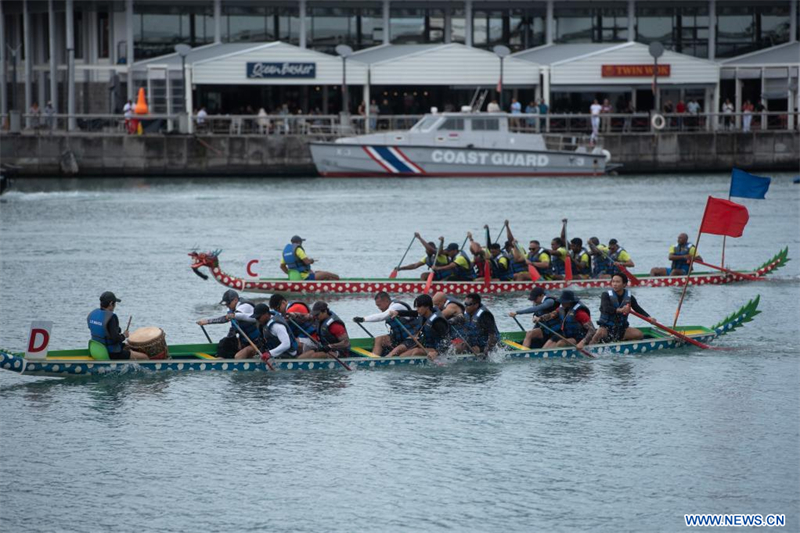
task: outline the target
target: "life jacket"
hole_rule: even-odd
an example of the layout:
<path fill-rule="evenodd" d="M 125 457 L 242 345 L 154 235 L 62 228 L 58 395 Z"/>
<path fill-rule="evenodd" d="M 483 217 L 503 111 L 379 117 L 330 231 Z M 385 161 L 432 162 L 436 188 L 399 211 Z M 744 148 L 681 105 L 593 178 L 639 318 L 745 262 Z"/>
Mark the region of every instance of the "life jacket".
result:
<path fill-rule="evenodd" d="M 296 248 L 302 248 L 302 246 L 289 243 L 284 247 L 282 255 L 287 269 L 297 271 L 303 273 L 311 270 L 310 266 L 305 264 L 303 261 L 298 259 L 296 255 Z"/>
<path fill-rule="evenodd" d="M 612 253 L 609 252 L 608 254 L 611 259 L 610 267 L 608 273 L 613 274 L 611 275 L 621 273 L 621 269 L 614 263 L 619 261 L 619 257 L 621 253 L 625 251 L 621 246 L 616 252 Z"/>
<path fill-rule="evenodd" d="M 436 259 L 439 255 L 438 253 L 436 254 L 428 254 L 425 262 L 428 267 L 439 266 L 445 266 L 451 262 L 447 257 L 447 261 L 443 263 L 436 261 Z M 452 275 L 453 275 L 453 270 L 445 270 L 443 271 L 434 271 L 434 277 L 433 279 L 438 281 L 446 279 Z"/>
<path fill-rule="evenodd" d="M 571 310 L 567 311 L 563 306 L 559 307 L 558 312 L 559 325 L 557 330 L 564 338 L 582 339 L 584 335 L 584 327 L 577 320 L 575 316 L 578 310 L 583 310 L 591 317 L 590 311 L 583 303 L 577 302 Z"/>
<path fill-rule="evenodd" d="M 258 340 L 261 336 L 257 322 L 241 321 L 235 319 L 230 322 L 237 324 L 245 334 L 249 338 L 254 341 Z M 236 308 L 236 312 L 240 312 L 240 308 L 244 305 L 254 306 L 253 302 L 240 299 Z M 231 332 L 234 336 L 240 332 L 232 325 Z"/>
<path fill-rule="evenodd" d="M 588 274 L 592 272 L 592 259 L 585 247 L 577 253 L 570 251 L 570 255 L 573 265 L 573 270 L 581 274 Z M 583 266 L 584 258 L 586 259 L 586 267 Z"/>
<path fill-rule="evenodd" d="M 442 311 L 451 304 L 455 304 L 456 305 L 460 308 L 462 313 L 466 311 L 466 305 L 461 301 L 450 296 L 449 295 L 446 299 L 442 309 Z"/>
<path fill-rule="evenodd" d="M 298 341 L 292 332 L 290 327 L 282 316 L 278 314 L 273 314 L 272 317 L 263 328 L 262 332 L 268 350 L 272 350 L 280 345 L 280 341 L 277 335 L 273 330 L 273 328 L 285 328 L 290 340 L 290 349 L 283 353 L 294 356 L 297 354 L 298 346 Z"/>
<path fill-rule="evenodd" d="M 469 311 L 465 313 L 466 320 L 461 328 L 462 334 L 467 342 L 472 346 L 476 346 L 483 350 L 486 346 L 488 341 L 488 336 L 481 333 L 478 321 L 481 316 L 485 313 L 488 313 L 491 317 L 491 313 L 485 306 L 481 305 L 475 313 L 470 315 Z M 500 334 L 495 322 L 495 334 L 499 340 Z"/>
<path fill-rule="evenodd" d="M 539 258 L 543 254 L 547 255 L 549 259 L 550 255 L 546 250 L 540 248 L 537 252 L 533 253 L 529 252 L 527 255 L 527 259 L 532 263 L 540 262 Z M 548 275 L 550 272 L 550 267 L 546 268 L 534 267 L 542 276 Z M 527 269 L 527 263 L 526 265 L 526 271 Z"/>
<path fill-rule="evenodd" d="M 674 260 L 672 263 L 672 270 L 680 269 L 685 272 L 688 272 L 690 259 L 691 258 L 690 254 L 691 248 L 695 246 L 691 243 L 687 242 L 685 245 L 681 246 L 677 243 L 672 254 L 685 256 L 685 259 Z"/>
<path fill-rule="evenodd" d="M 514 258 L 515 257 L 513 253 L 509 253 L 510 268 L 512 275 L 522 272 L 527 272 L 527 264 L 524 259 L 521 261 L 515 261 Z"/>
<path fill-rule="evenodd" d="M 447 324 L 446 320 L 439 311 L 434 311 L 428 319 L 422 324 L 422 338 L 421 343 L 427 348 L 434 348 L 438 349 L 449 340 L 449 336 L 445 337 L 438 335 L 433 326 L 433 324 L 438 321 L 443 321 Z"/>
<path fill-rule="evenodd" d="M 90 330 L 92 340 L 102 343 L 107 349 L 108 353 L 119 353 L 122 349 L 122 343 L 111 343 L 108 337 L 107 327 L 108 323 L 115 314 L 110 311 L 99 308 L 91 312 L 87 317 L 87 323 Z"/>
<path fill-rule="evenodd" d="M 592 264 L 592 276 L 596 278 L 603 274 L 611 274 L 616 267 L 613 265 L 613 261 L 607 256 L 608 252 L 603 250 L 598 248 L 600 252 L 598 255 L 594 256 Z"/>
<path fill-rule="evenodd" d="M 457 263 L 456 264 L 457 268 L 454 272 L 454 276 L 466 280 L 472 280 L 476 279 L 477 275 L 474 264 L 469 257 L 464 251 L 460 251 L 459 255 L 465 259 L 468 265 L 466 269 Z"/>
<path fill-rule="evenodd" d="M 615 329 L 628 327 L 628 318 L 626 315 L 619 313 L 607 314 L 601 312 L 601 315 L 598 321 L 598 325 Z M 629 290 L 625 289 L 621 299 L 618 296 L 613 290 L 609 289 L 607 293 L 611 304 L 613 305 L 615 310 L 620 309 L 631 302 L 631 296 Z"/>
<path fill-rule="evenodd" d="M 557 253 L 553 254 L 550 254 L 550 266 L 551 274 L 559 275 L 564 276 L 566 267 L 565 266 L 565 260 Z"/>
<path fill-rule="evenodd" d="M 534 313 L 535 316 L 542 316 L 550 313 L 555 310 L 559 309 L 560 305 L 556 299 L 549 295 L 545 295 L 540 305 L 544 303 L 549 300 L 553 301 L 554 305 L 550 311 L 539 311 Z M 543 324 L 552 330 L 557 331 L 560 326 L 560 321 L 558 317 L 554 317 L 551 319 L 546 321 L 542 321 Z M 550 333 L 546 330 L 545 328 L 545 333 Z"/>
<path fill-rule="evenodd" d="M 329 331 L 330 326 L 337 323 L 346 328 L 344 322 L 335 314 L 331 312 L 329 317 L 324 321 L 319 323 L 316 331 L 322 344 L 324 345 L 335 344 L 341 341 Z"/>
<path fill-rule="evenodd" d="M 307 337 L 306 338 L 315 336 L 316 330 L 312 323 L 306 323 L 298 322 L 299 326 L 295 325 L 294 321 L 290 322 L 283 317 L 288 323 L 288 325 L 293 335 L 297 338 Z M 306 303 L 299 301 L 288 302 L 286 310 L 286 313 L 302 313 L 306 314 L 310 313 L 310 309 Z"/>
<path fill-rule="evenodd" d="M 512 273 L 510 267 L 512 260 L 504 250 L 496 257 L 492 257 L 489 259 L 491 267 L 491 276 L 502 281 L 507 281 L 512 279 Z M 500 260 L 505 257 L 509 265 L 505 267 L 501 265 Z"/>
<path fill-rule="evenodd" d="M 386 321 L 387 326 L 389 327 L 391 340 L 396 344 L 398 344 L 409 338 L 409 334 L 400 326 L 401 324 L 413 335 L 417 333 L 419 329 L 419 325 L 421 321 L 420 317 L 399 317 L 389 318 Z M 398 304 L 410 311 L 411 307 L 407 303 L 397 300 L 392 300 L 391 304 Z"/>

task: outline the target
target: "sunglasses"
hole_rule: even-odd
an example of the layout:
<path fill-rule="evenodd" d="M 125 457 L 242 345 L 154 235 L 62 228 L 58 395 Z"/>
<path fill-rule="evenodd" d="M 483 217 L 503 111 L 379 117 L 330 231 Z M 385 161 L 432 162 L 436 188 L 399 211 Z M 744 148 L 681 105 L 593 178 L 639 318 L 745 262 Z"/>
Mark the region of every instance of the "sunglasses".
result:
<path fill-rule="evenodd" d="M 478 305 L 477 302 L 465 302 L 465 307 L 469 307 L 474 305 Z"/>

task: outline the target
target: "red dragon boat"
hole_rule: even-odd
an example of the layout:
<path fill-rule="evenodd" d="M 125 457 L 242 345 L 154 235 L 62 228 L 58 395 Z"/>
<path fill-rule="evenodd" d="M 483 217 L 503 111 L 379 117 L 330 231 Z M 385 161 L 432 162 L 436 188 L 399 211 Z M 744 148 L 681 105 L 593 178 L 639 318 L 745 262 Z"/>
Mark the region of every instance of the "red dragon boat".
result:
<path fill-rule="evenodd" d="M 423 292 L 426 282 L 420 279 L 354 278 L 331 281 L 296 281 L 283 278 L 267 278 L 253 279 L 238 277 L 223 271 L 219 264 L 219 256 L 221 252 L 218 250 L 204 253 L 194 251 L 188 254 L 192 259 L 191 270 L 203 279 L 209 279 L 200 269 L 207 268 L 216 281 L 227 287 L 246 292 L 260 293 L 315 294 L 373 294 L 380 291 L 418 294 Z M 536 282 L 528 281 L 493 281 L 487 284 L 482 281 L 433 281 L 431 292 L 443 291 L 448 294 L 463 295 L 471 293 L 498 294 L 523 292 L 530 291 L 535 285 L 547 290 L 558 290 L 566 288 L 604 288 L 608 286 L 609 279 L 575 279 L 568 281 L 540 280 Z M 690 285 L 717 285 L 746 280 L 746 278 L 722 272 L 695 272 L 689 278 Z M 747 276 L 761 278 L 783 266 L 788 260 L 788 246 L 759 267 L 751 271 L 736 271 Z M 682 286 L 686 276 L 636 276 L 639 281 L 639 287 L 655 287 Z"/>

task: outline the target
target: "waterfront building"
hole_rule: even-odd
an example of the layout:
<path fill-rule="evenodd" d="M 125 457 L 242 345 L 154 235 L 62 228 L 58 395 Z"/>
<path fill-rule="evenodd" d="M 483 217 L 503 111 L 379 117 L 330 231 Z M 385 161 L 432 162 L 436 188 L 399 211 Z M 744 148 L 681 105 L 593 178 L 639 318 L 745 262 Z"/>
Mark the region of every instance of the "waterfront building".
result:
<path fill-rule="evenodd" d="M 336 113 L 341 111 L 342 59 L 335 55 L 335 46 L 347 43 L 356 53 L 346 61 L 351 111 L 363 100 L 377 100 L 382 113 L 417 113 L 434 106 L 456 108 L 470 102 L 476 89 L 497 89 L 500 63 L 491 50 L 502 43 L 513 52 L 505 61 L 503 87 L 506 106 L 513 95 L 525 103 L 540 98 L 561 112 L 585 112 L 587 99 L 632 100 L 638 110 L 649 110 L 655 103 L 650 90 L 652 71 L 643 68 L 639 77 L 616 67 L 652 64 L 645 45 L 658 40 L 668 49 L 661 63 L 671 69 L 659 82 L 661 101 L 694 98 L 702 101 L 703 109 L 719 110 L 719 102 L 727 98 L 737 101 L 766 95 L 770 109 L 792 109 L 797 107 L 797 80 L 798 0 L 692 0 L 668 2 L 649 0 L 578 1 L 574 0 L 514 1 L 292 0 L 0 0 L 0 114 L 26 110 L 51 100 L 56 113 L 115 113 L 144 86 L 154 111 L 173 112 L 205 106 L 211 112 L 235 114 L 264 107 L 267 112 L 311 112 Z M 753 63 L 767 60 L 779 53 L 780 65 L 765 62 L 759 78 L 752 77 Z M 569 69 L 580 66 L 587 74 L 579 80 L 565 77 Z M 183 60 L 174 50 L 179 43 L 194 48 Z"/>

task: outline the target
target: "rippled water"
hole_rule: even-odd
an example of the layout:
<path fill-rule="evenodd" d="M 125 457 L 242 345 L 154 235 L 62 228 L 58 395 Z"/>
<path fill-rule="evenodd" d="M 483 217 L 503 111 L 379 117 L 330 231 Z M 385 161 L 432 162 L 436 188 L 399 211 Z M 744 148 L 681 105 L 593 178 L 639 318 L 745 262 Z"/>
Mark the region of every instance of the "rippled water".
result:
<path fill-rule="evenodd" d="M 786 513 L 788 531 L 800 531 L 800 365 L 798 361 L 800 262 L 795 260 L 778 272 L 779 281 L 690 289 L 680 322 L 711 325 L 759 293 L 763 313 L 751 324 L 719 341 L 738 350 L 704 354 L 688 348 L 663 356 L 601 358 L 593 361 L 505 361 L 426 368 L 241 375 L 220 373 L 147 375 L 60 380 L 0 373 L 0 530 L 5 531 L 672 531 L 684 529 L 684 513 Z M 237 274 L 253 256 L 275 261 L 264 273 L 278 274 L 279 249 L 298 232 L 320 268 L 351 276 L 386 276 L 399 259 L 414 231 L 460 243 L 467 229 L 477 233 L 489 222 L 494 237 L 507 217 L 519 238 L 547 241 L 560 231 L 560 218 L 570 217 L 570 236 L 618 238 L 631 253 L 640 273 L 663 263 L 676 234 L 686 230 L 694 240 L 706 195 L 727 196 L 727 175 L 556 180 L 253 180 L 29 182 L 0 199 L 0 346 L 22 349 L 32 317 L 55 321 L 53 348 L 80 347 L 86 343 L 85 317 L 103 290 L 114 290 L 123 301 L 117 309 L 123 321 L 133 314 L 133 327 L 159 325 L 172 343 L 202 341 L 196 318 L 220 314 L 221 285 L 195 277 L 188 268 L 187 250 L 223 248 L 222 266 Z M 766 201 L 745 200 L 752 217 L 742 239 L 728 239 L 727 260 L 734 267 L 755 267 L 788 243 L 792 257 L 800 250 L 798 188 L 785 174 L 774 181 Z M 679 295 L 677 288 L 636 290 L 641 305 L 661 320 L 670 321 Z M 370 296 L 331 298 L 333 309 L 345 319 L 374 311 Z M 520 295 L 487 299 L 497 316 L 527 303 Z M 720 258 L 721 237 L 704 235 L 699 248 L 707 260 Z M 584 293 L 584 300 L 596 310 L 600 291 Z M 514 329 L 513 320 L 500 318 L 501 329 Z M 423 255 L 417 244 L 407 262 Z"/>

